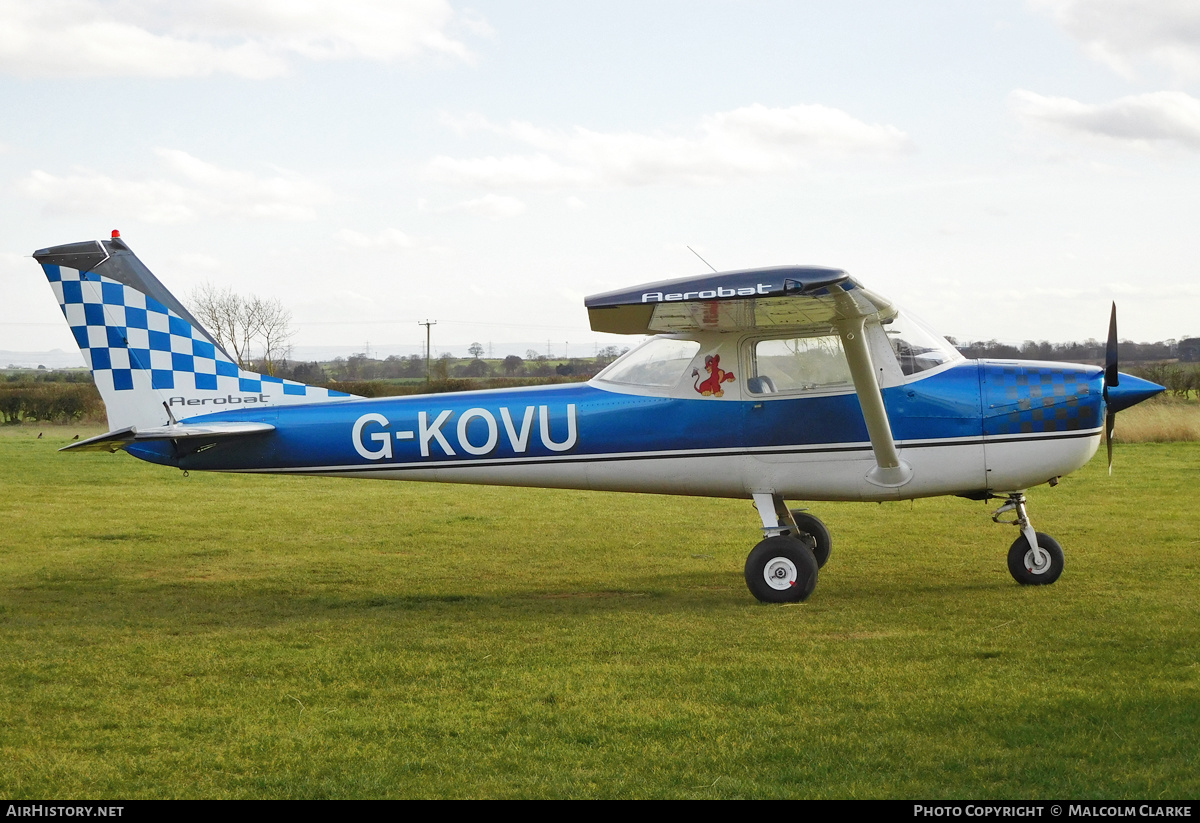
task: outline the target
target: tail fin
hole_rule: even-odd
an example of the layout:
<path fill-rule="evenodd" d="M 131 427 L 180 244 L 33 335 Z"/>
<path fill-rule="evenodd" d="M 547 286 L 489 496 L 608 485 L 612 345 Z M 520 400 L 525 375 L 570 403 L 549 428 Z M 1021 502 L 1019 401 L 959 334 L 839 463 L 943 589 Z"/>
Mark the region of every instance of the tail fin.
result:
<path fill-rule="evenodd" d="M 351 395 L 243 370 L 173 295 L 168 291 L 115 233 L 111 240 L 76 243 L 39 250 L 32 255 L 41 264 L 106 405 L 110 429 L 161 427 L 186 418 L 237 408 L 255 408 L 347 398 Z"/>

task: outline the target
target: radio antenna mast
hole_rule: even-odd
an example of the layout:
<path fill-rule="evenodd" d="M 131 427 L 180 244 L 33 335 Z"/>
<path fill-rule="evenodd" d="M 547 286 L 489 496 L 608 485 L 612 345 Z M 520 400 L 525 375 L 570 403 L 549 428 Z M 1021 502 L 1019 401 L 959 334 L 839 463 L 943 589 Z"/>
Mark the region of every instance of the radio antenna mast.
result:
<path fill-rule="evenodd" d="M 692 253 L 709 267 L 715 273 L 719 273 L 717 269 L 701 256 L 689 245 L 687 247 Z"/>

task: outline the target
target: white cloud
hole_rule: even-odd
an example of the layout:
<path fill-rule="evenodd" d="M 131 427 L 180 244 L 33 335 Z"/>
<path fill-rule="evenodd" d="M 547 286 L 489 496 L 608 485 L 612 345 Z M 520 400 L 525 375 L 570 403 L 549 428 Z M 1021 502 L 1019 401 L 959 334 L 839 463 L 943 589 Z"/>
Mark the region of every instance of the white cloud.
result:
<path fill-rule="evenodd" d="M 428 165 L 429 174 L 439 182 L 495 188 L 522 186 L 544 188 L 589 186 L 706 185 L 798 170 L 814 159 L 853 155 L 891 156 L 910 147 L 908 137 L 894 126 L 864 123 L 837 109 L 814 104 L 775 109 L 758 104 L 703 117 L 694 133 L 684 136 L 659 133 L 599 132 L 577 127 L 569 131 L 542 128 L 522 121 L 499 127 L 475 115 L 449 121 L 450 126 L 461 132 L 486 129 L 534 149 L 533 153 L 468 158 L 436 157 Z"/>
<path fill-rule="evenodd" d="M 1164 143 L 1175 143 L 1193 150 L 1200 150 L 1200 100 L 1182 92 L 1163 91 L 1125 97 L 1103 104 L 1087 104 L 1068 98 L 1042 96 L 1029 91 L 1019 90 L 1010 94 L 1010 103 L 1018 117 L 1031 124 L 1049 128 L 1069 136 L 1100 138 L 1142 148 Z"/>
<path fill-rule="evenodd" d="M 337 233 L 338 239 L 346 246 L 357 249 L 375 249 L 379 250 L 409 248 L 413 247 L 413 240 L 399 229 L 387 228 L 373 235 L 369 235 L 350 229 L 343 229 Z"/>
<path fill-rule="evenodd" d="M 1148 59 L 1165 66 L 1180 76 L 1193 77 L 1200 75 L 1200 4 L 1191 0 L 1032 0 L 1032 4 L 1050 14 L 1062 28 L 1081 43 L 1089 54 L 1125 76 L 1133 75 L 1136 60 Z"/>
<path fill-rule="evenodd" d="M 446 208 L 441 211 L 464 211 L 469 213 L 492 218 L 508 218 L 518 216 L 526 212 L 527 208 L 525 204 L 517 198 L 492 194 L 487 194 L 481 197 L 461 202 Z"/>
<path fill-rule="evenodd" d="M 128 2 L 109 0 L 0 0 L 0 71 L 21 76 L 120 76 L 187 77 L 224 73 L 253 79 L 286 74 L 291 59 L 330 60 L 356 59 L 389 62 L 430 54 L 470 61 L 469 48 L 449 32 L 459 27 L 476 34 L 486 31 L 486 22 L 456 14 L 447 0 L 197 0 L 184 3 L 159 0 Z"/>
<path fill-rule="evenodd" d="M 173 149 L 155 149 L 165 172 L 159 177 L 139 180 L 119 179 L 83 168 L 62 176 L 36 169 L 18 183 L 18 190 L 53 211 L 107 215 L 124 214 L 152 223 L 182 223 L 205 217 L 263 218 L 289 220 L 310 220 L 316 218 L 315 207 L 333 199 L 326 189 L 293 173 L 277 170 L 270 177 L 224 168 Z"/>

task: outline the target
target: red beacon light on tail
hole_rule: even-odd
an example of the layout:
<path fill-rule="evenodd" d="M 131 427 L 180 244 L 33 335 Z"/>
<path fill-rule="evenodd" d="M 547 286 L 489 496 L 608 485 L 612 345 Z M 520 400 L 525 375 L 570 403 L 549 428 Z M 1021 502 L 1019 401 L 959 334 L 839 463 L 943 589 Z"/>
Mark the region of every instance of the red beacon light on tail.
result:
<path fill-rule="evenodd" d="M 112 239 L 116 239 L 120 238 L 120 234 L 119 230 L 115 229 L 113 229 L 111 233 L 111 235 Z"/>

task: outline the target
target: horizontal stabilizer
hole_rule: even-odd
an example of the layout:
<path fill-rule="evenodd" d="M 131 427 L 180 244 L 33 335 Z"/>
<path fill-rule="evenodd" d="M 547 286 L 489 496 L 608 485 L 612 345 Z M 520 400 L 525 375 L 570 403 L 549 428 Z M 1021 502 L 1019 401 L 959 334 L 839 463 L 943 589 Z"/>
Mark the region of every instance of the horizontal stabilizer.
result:
<path fill-rule="evenodd" d="M 272 424 L 251 422 L 215 422 L 207 424 L 180 424 L 140 429 L 129 427 L 110 432 L 63 447 L 60 451 L 74 450 L 115 452 L 136 442 L 234 437 L 265 433 L 276 429 Z"/>

